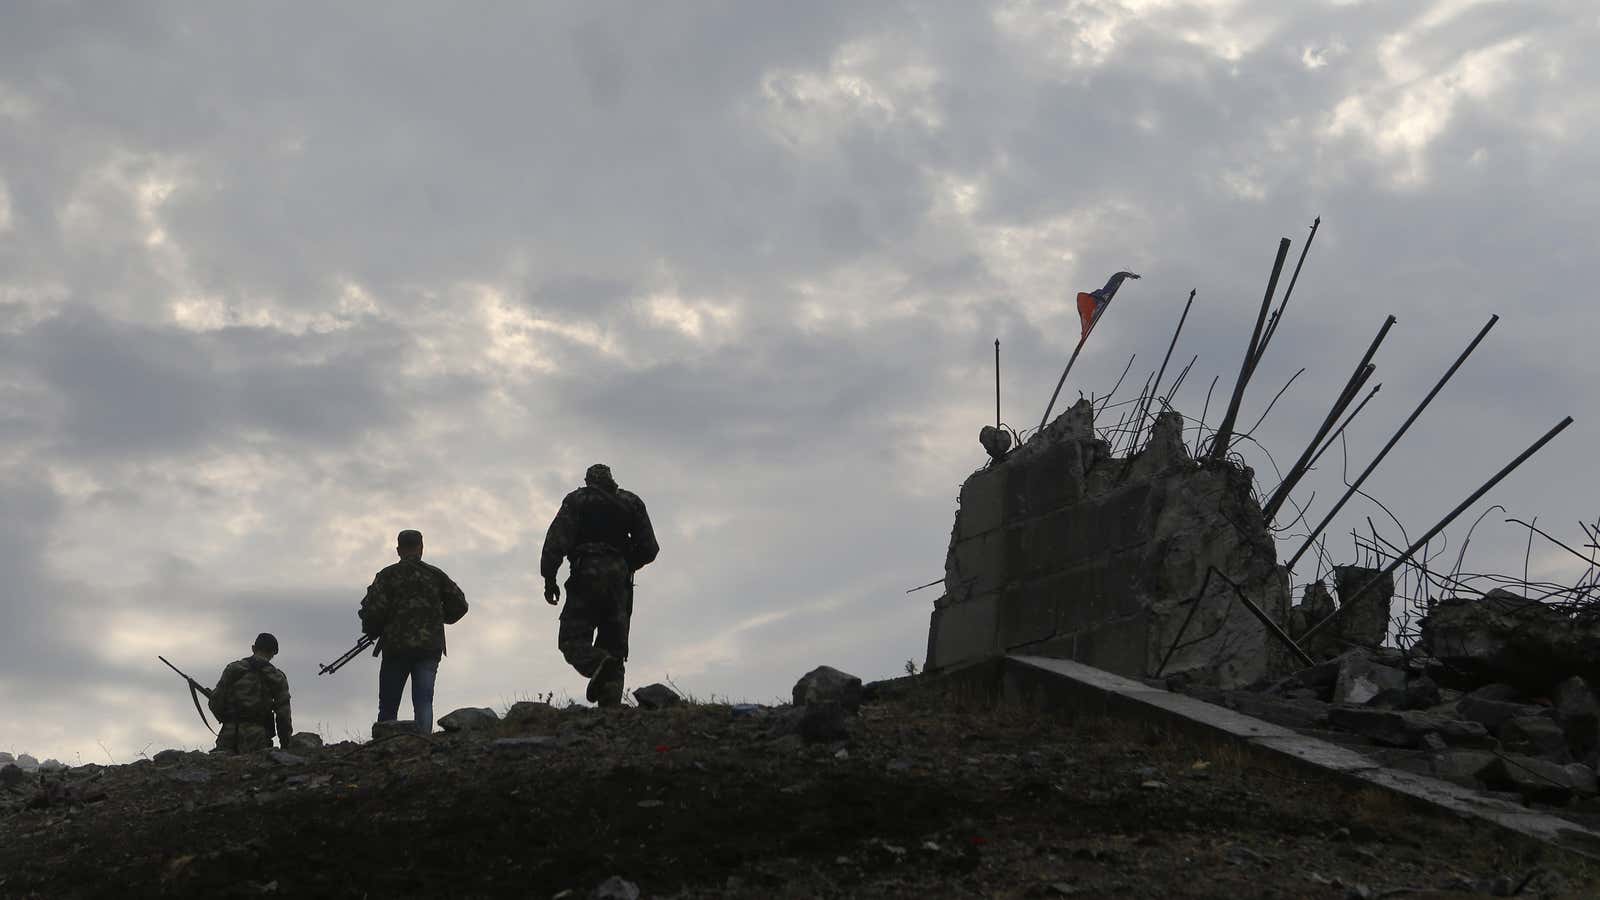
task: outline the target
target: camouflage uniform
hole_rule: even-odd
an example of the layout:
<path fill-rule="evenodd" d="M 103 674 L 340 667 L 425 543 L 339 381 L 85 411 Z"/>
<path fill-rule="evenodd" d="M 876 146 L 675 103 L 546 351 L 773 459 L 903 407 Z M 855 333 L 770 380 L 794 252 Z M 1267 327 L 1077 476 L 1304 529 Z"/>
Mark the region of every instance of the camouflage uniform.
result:
<path fill-rule="evenodd" d="M 379 701 L 378 722 L 396 719 L 401 696 L 409 680 L 417 730 L 425 734 L 432 731 L 434 686 L 439 661 L 446 649 L 444 625 L 457 623 L 469 610 L 463 591 L 441 570 L 414 557 L 406 557 L 378 572 L 363 601 L 359 613 L 364 634 L 379 636 L 383 659 L 379 675 Z"/>
<path fill-rule="evenodd" d="M 443 571 L 419 559 L 407 558 L 387 567 L 377 573 L 362 602 L 359 614 L 364 634 L 380 636 L 384 652 L 407 651 L 444 655 L 446 648 L 444 626 L 458 622 L 467 612 L 468 606 L 462 591 Z"/>
<path fill-rule="evenodd" d="M 558 646 L 567 662 L 586 678 L 593 678 L 607 658 L 618 660 L 604 685 L 592 685 L 590 698 L 609 706 L 621 701 L 633 601 L 631 573 L 656 559 L 659 548 L 643 501 L 633 493 L 616 487 L 607 468 L 598 484 L 594 480 L 567 495 L 548 530 L 541 555 L 540 573 L 547 581 L 555 579 L 563 558 L 570 559 L 566 601 L 560 616 Z"/>
<path fill-rule="evenodd" d="M 232 753 L 243 753 L 270 748 L 275 730 L 281 746 L 286 744 L 292 733 L 289 684 L 283 672 L 264 659 L 253 656 L 229 663 L 208 700 L 208 706 L 221 724 L 214 749 Z"/>

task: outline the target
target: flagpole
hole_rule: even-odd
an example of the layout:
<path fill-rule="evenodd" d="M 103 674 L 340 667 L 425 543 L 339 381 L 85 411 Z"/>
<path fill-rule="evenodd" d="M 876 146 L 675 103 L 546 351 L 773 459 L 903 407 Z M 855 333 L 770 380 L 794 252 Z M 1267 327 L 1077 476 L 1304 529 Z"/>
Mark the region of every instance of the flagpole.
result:
<path fill-rule="evenodd" d="M 1050 414 L 1069 373 L 1087 339 L 1103 313 L 1109 306 L 1109 301 L 1099 307 L 1091 320 L 1089 327 L 1085 330 L 1073 352 L 1056 386 L 1038 429 L 1042 431 L 1048 422 Z"/>

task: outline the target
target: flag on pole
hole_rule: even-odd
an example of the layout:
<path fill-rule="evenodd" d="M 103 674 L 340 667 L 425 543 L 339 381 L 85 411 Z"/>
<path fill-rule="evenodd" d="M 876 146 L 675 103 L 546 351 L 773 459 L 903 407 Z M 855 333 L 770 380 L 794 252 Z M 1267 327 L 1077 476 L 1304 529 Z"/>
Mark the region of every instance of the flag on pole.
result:
<path fill-rule="evenodd" d="M 1093 292 L 1080 292 L 1077 296 L 1077 304 L 1082 327 L 1081 339 L 1087 337 L 1093 326 L 1120 286 L 1125 278 L 1139 279 L 1139 275 L 1126 271 L 1120 271 L 1111 276 L 1103 287 Z"/>

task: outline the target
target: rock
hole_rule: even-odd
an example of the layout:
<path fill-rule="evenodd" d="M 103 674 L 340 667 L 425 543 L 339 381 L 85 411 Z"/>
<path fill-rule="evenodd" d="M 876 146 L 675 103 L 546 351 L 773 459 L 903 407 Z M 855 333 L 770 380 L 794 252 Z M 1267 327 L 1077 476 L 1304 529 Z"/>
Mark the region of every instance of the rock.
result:
<path fill-rule="evenodd" d="M 500 717 L 490 708 L 472 708 L 468 707 L 455 710 L 442 717 L 438 721 L 440 727 L 447 732 L 458 732 L 480 730 L 500 723 Z"/>
<path fill-rule="evenodd" d="M 1431 755 L 1430 760 L 1433 775 L 1438 778 L 1468 787 L 1477 788 L 1481 787 L 1480 773 L 1496 760 L 1495 753 L 1485 750 L 1471 750 L 1455 749 Z"/>
<path fill-rule="evenodd" d="M 1329 705 L 1314 699 L 1280 699 L 1268 695 L 1249 692 L 1230 692 L 1226 698 L 1226 704 L 1244 714 L 1290 728 L 1319 728 L 1327 725 L 1329 717 Z"/>
<path fill-rule="evenodd" d="M 11 753 L 0 751 L 0 766 L 11 764 L 14 764 L 15 760 L 14 756 Z"/>
<path fill-rule="evenodd" d="M 65 771 L 68 767 L 56 759 L 50 758 L 39 764 L 38 770 L 41 772 L 58 772 Z"/>
<path fill-rule="evenodd" d="M 1423 735 L 1421 741 L 1421 748 L 1435 754 L 1448 752 L 1449 748 L 1444 739 L 1436 732 L 1431 732 Z"/>
<path fill-rule="evenodd" d="M 618 876 L 612 876 L 595 888 L 591 895 L 594 900 L 639 900 L 640 890 L 637 885 Z"/>
<path fill-rule="evenodd" d="M 392 738 L 403 735 L 416 735 L 420 734 L 415 722 L 411 720 L 390 720 L 373 722 L 371 733 L 371 739 L 375 741 Z"/>
<path fill-rule="evenodd" d="M 184 751 L 169 748 L 160 751 L 152 757 L 152 761 L 157 765 L 165 765 L 181 761 L 185 755 Z"/>
<path fill-rule="evenodd" d="M 497 739 L 491 742 L 491 747 L 497 751 L 510 752 L 517 752 L 556 748 L 559 743 L 558 738 L 551 736 L 524 736 Z"/>
<path fill-rule="evenodd" d="M 1579 674 L 1592 683 L 1600 676 L 1600 617 L 1576 618 L 1556 607 L 1523 598 L 1498 588 L 1481 598 L 1448 598 L 1437 601 L 1420 624 L 1421 636 L 1418 648 L 1475 682 L 1503 681 L 1533 694 L 1542 694 L 1567 677 Z"/>
<path fill-rule="evenodd" d="M 1477 722 L 1494 732 L 1498 732 L 1501 726 L 1513 718 L 1536 716 L 1542 714 L 1542 708 L 1535 706 L 1483 698 L 1470 694 L 1457 702 L 1457 713 L 1464 719 Z"/>
<path fill-rule="evenodd" d="M 1586 757 L 1600 747 L 1600 702 L 1582 676 L 1574 676 L 1554 686 L 1551 697 L 1556 721 L 1566 734 L 1569 748 L 1574 755 L 1580 758 Z"/>
<path fill-rule="evenodd" d="M 633 691 L 633 696 L 641 709 L 652 710 L 664 709 L 681 704 L 682 699 L 676 691 L 662 683 L 653 683 Z"/>
<path fill-rule="evenodd" d="M 1573 794 L 1578 788 L 1572 773 L 1563 765 L 1531 757 L 1511 754 L 1499 754 L 1479 775 L 1490 789 L 1513 790 L 1528 799 L 1545 802 L 1563 802 Z"/>
<path fill-rule="evenodd" d="M 795 706 L 804 706 L 822 702 L 838 703 L 846 712 L 854 713 L 860 707 L 862 683 L 860 678 L 827 666 L 819 666 L 799 679 L 793 689 L 793 701 Z"/>
<path fill-rule="evenodd" d="M 1391 617 L 1391 604 L 1394 588 L 1393 575 L 1383 575 L 1381 570 L 1348 565 L 1336 567 L 1334 571 L 1335 591 L 1339 598 L 1342 614 L 1332 627 L 1341 637 L 1356 644 L 1374 646 L 1382 644 L 1388 633 Z"/>
<path fill-rule="evenodd" d="M 292 766 L 301 765 L 306 762 L 305 758 L 280 749 L 270 751 L 268 755 L 271 760 L 279 765 L 286 766 Z"/>
<path fill-rule="evenodd" d="M 730 707 L 730 716 L 735 719 L 746 718 L 756 718 L 764 712 L 765 708 L 758 704 L 748 703 L 739 703 Z"/>
<path fill-rule="evenodd" d="M 1449 717 L 1443 717 L 1427 713 L 1422 713 L 1437 723 L 1436 733 L 1447 743 L 1455 747 L 1478 748 L 1492 748 L 1497 742 L 1484 726 L 1476 722 Z M 1407 715 L 1418 715 L 1412 712 Z"/>
<path fill-rule="evenodd" d="M 1594 769 L 1582 763 L 1569 763 L 1563 767 L 1572 781 L 1575 793 L 1584 796 L 1594 796 L 1600 793 L 1600 782 Z"/>
<path fill-rule="evenodd" d="M 1399 708 L 1412 710 L 1421 709 L 1427 709 L 1440 704 L 1442 698 L 1440 686 L 1430 677 L 1424 675 L 1410 679 L 1407 684 L 1403 697 L 1403 704 Z"/>
<path fill-rule="evenodd" d="M 1367 651 L 1356 649 L 1301 670 L 1288 677 L 1282 684 L 1286 689 L 1304 688 L 1318 691 L 1319 699 L 1331 696 L 1340 671 L 1350 661 L 1356 659 L 1371 659 Z"/>
<path fill-rule="evenodd" d="M 1420 714 L 1361 707 L 1332 707 L 1329 712 L 1329 722 L 1333 727 L 1367 737 L 1382 744 L 1397 747 L 1417 747 L 1424 733 L 1434 729 L 1418 728 L 1418 722 L 1408 719 L 1408 715 L 1415 716 Z"/>
<path fill-rule="evenodd" d="M 299 752 L 307 752 L 322 748 L 324 744 L 320 735 L 313 732 L 299 732 L 292 735 L 284 749 Z"/>
<path fill-rule="evenodd" d="M 33 771 L 37 769 L 39 764 L 37 759 L 29 754 L 24 753 L 17 756 L 14 763 L 21 769 L 25 771 Z"/>
<path fill-rule="evenodd" d="M 9 789 L 21 784 L 26 777 L 26 773 L 13 762 L 7 762 L 0 770 L 0 787 Z"/>
<path fill-rule="evenodd" d="M 1524 699 L 1521 691 L 1511 685 L 1497 682 L 1483 685 L 1469 692 L 1469 695 L 1485 700 L 1508 702 L 1520 702 Z"/>
<path fill-rule="evenodd" d="M 1407 681 L 1405 673 L 1400 670 L 1378 664 L 1363 656 L 1353 656 L 1345 659 L 1338 672 L 1332 697 L 1335 703 L 1363 704 L 1375 699 L 1384 692 L 1390 690 L 1404 691 Z"/>
<path fill-rule="evenodd" d="M 199 784 L 208 782 L 212 777 L 210 772 L 199 768 L 189 768 L 174 771 L 170 776 L 173 780 L 186 783 Z"/>
<path fill-rule="evenodd" d="M 801 712 L 797 727 L 798 734 L 806 743 L 820 743 L 846 739 L 849 735 L 848 731 L 846 707 L 840 703 L 829 701 L 818 701 L 806 705 Z"/>
<path fill-rule="evenodd" d="M 1541 716 L 1533 717 L 1519 717 L 1508 720 L 1497 732 L 1505 751 L 1533 756 L 1564 764 L 1571 761 L 1566 735 L 1555 721 Z"/>

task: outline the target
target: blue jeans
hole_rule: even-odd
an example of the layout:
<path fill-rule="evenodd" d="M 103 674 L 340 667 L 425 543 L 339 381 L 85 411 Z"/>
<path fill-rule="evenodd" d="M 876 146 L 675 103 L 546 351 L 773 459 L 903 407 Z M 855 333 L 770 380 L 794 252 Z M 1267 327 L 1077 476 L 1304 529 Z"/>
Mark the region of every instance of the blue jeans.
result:
<path fill-rule="evenodd" d="M 440 658 L 437 653 L 421 651 L 395 651 L 385 650 L 382 656 L 379 678 L 379 702 L 378 721 L 396 721 L 402 693 L 409 678 L 415 720 L 419 733 L 431 734 L 433 723 L 433 694 Z"/>

